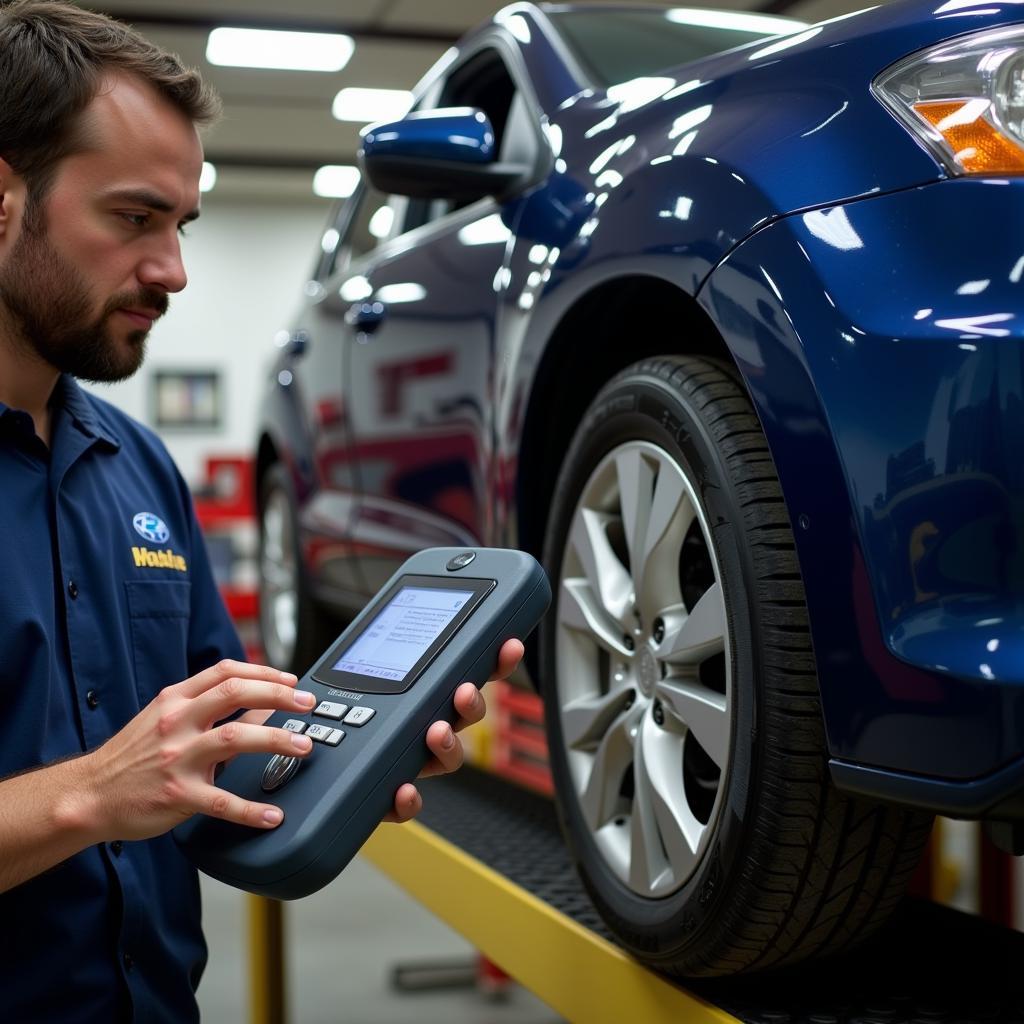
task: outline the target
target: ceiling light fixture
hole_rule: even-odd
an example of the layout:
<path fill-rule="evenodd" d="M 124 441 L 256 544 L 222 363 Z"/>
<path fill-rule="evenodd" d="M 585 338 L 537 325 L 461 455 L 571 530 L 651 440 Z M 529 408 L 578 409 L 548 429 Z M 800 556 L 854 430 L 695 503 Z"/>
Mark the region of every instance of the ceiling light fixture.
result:
<path fill-rule="evenodd" d="M 332 113 L 337 120 L 367 123 L 400 119 L 408 110 L 413 100 L 412 93 L 404 90 L 350 87 L 341 89 L 333 100 Z"/>
<path fill-rule="evenodd" d="M 335 72 L 344 68 L 352 56 L 355 44 L 348 35 L 307 32 L 279 31 L 223 27 L 212 30 L 208 39 L 206 58 L 211 64 L 223 66 L 284 70 Z"/>
<path fill-rule="evenodd" d="M 324 165 L 315 172 L 313 183 L 313 190 L 316 195 L 327 198 L 347 198 L 353 193 L 360 179 L 360 172 L 356 167 L 345 165 Z"/>

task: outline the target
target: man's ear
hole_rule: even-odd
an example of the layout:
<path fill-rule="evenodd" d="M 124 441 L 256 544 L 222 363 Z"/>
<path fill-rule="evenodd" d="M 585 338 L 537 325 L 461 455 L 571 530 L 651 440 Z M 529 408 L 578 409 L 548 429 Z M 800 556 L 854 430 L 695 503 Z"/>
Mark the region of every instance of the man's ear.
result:
<path fill-rule="evenodd" d="M 4 159 L 0 157 L 0 241 L 6 239 L 20 220 L 24 207 L 26 191 L 23 180 Z"/>

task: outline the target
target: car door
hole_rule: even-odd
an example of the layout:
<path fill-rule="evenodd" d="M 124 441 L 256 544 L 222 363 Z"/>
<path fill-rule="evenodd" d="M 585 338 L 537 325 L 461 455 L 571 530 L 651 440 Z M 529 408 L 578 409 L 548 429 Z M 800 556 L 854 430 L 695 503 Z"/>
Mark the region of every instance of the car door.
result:
<path fill-rule="evenodd" d="M 382 231 L 401 222 L 401 235 L 392 234 L 340 283 L 339 295 L 349 300 L 345 399 L 359 497 L 352 533 L 358 564 L 369 591 L 378 588 L 410 553 L 429 546 L 474 544 L 488 536 L 487 468 L 491 457 L 495 338 L 500 283 L 518 207 L 513 199 L 502 205 L 487 197 L 457 210 L 445 201 L 391 200 L 361 214 L 366 223 Z M 509 56 L 495 44 L 475 50 L 449 73 L 437 106 L 477 106 L 487 113 L 495 130 L 499 159 L 538 160 L 542 145 L 530 101 L 509 67 Z"/>

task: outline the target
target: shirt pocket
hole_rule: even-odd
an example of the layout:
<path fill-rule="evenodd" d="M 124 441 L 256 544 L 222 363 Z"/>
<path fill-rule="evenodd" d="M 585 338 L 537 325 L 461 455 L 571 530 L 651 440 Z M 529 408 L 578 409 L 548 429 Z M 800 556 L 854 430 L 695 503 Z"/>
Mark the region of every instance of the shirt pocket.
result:
<path fill-rule="evenodd" d="M 190 582 L 166 580 L 125 581 L 136 686 L 140 707 L 145 707 L 163 687 L 182 681 L 188 674 L 188 632 L 190 608 Z"/>

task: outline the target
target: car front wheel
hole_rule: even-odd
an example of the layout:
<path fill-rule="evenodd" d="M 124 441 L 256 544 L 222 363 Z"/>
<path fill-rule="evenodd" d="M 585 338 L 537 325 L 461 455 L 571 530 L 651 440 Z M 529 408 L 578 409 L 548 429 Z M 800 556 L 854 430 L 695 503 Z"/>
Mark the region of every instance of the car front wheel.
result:
<path fill-rule="evenodd" d="M 844 797 L 831 786 L 804 595 L 789 520 L 767 444 L 745 392 L 726 367 L 705 358 L 666 357 L 634 365 L 612 380 L 592 403 L 575 436 L 557 482 L 544 559 L 558 590 L 552 613 L 542 630 L 542 678 L 551 762 L 563 825 L 585 885 L 611 931 L 640 958 L 680 976 L 716 975 L 775 966 L 850 946 L 880 923 L 900 898 L 929 832 L 930 816 Z"/>

